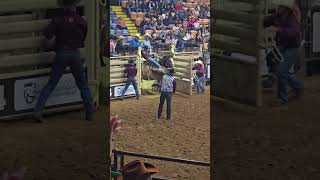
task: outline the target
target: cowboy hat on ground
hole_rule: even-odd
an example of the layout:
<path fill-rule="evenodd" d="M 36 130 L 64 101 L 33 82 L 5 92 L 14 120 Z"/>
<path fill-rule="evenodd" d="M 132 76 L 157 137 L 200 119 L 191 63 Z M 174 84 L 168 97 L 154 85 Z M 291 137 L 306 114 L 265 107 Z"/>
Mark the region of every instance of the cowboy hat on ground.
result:
<path fill-rule="evenodd" d="M 151 176 L 152 175 L 157 173 L 161 171 L 156 167 L 151 164 L 147 163 L 146 163 L 142 160 L 135 160 L 122 167 L 121 171 L 124 179 L 122 180 L 146 180 L 150 178 Z"/>

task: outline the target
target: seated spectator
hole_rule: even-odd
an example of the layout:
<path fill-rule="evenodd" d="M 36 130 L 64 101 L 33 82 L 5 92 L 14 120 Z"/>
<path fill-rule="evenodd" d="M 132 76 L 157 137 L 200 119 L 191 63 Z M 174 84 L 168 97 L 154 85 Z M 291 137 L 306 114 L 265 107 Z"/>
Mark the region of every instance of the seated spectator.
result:
<path fill-rule="evenodd" d="M 135 12 L 136 10 L 135 5 L 135 1 L 128 1 L 127 5 L 126 6 L 126 13 L 129 14 L 132 12 Z"/>
<path fill-rule="evenodd" d="M 199 22 L 198 19 L 193 23 L 193 28 L 191 29 L 197 30 L 201 27 Z"/>
<path fill-rule="evenodd" d="M 180 29 L 180 25 L 176 23 L 174 27 L 171 29 L 175 32 L 178 32 L 176 31 Z"/>
<path fill-rule="evenodd" d="M 195 26 L 193 26 L 196 21 L 196 18 L 194 16 L 192 17 L 187 20 L 187 24 L 189 28 L 193 28 Z"/>
<path fill-rule="evenodd" d="M 166 33 L 165 42 L 167 44 L 173 44 L 173 42 L 172 37 L 170 33 L 168 33 L 167 35 Z"/>
<path fill-rule="evenodd" d="M 117 41 L 116 37 L 111 37 L 110 42 L 110 52 L 111 56 L 115 55 L 116 53 L 116 49 Z"/>
<path fill-rule="evenodd" d="M 183 38 L 184 41 L 189 41 L 191 38 L 191 33 L 192 32 L 188 31 Z"/>
<path fill-rule="evenodd" d="M 172 23 L 171 22 L 169 18 L 169 17 L 166 16 L 163 20 L 163 24 L 166 26 L 168 26 Z"/>
<path fill-rule="evenodd" d="M 183 9 L 183 5 L 180 1 L 177 1 L 176 5 L 175 3 L 175 10 L 177 10 L 178 11 Z"/>
<path fill-rule="evenodd" d="M 152 54 L 150 53 L 152 53 L 152 48 L 150 38 L 151 38 L 150 34 L 146 34 L 145 33 L 144 38 L 143 42 L 142 40 L 140 44 L 142 48 L 147 47 L 148 51 L 148 53 Z"/>
<path fill-rule="evenodd" d="M 126 29 L 127 27 L 126 28 L 126 23 L 121 16 L 120 18 L 119 16 L 117 23 L 117 28 L 120 29 Z"/>
<path fill-rule="evenodd" d="M 125 46 L 123 40 L 124 40 L 124 36 L 119 36 L 118 40 L 116 44 L 115 50 L 117 54 L 124 54 L 125 52 Z"/>
<path fill-rule="evenodd" d="M 195 41 L 198 43 L 202 43 L 203 39 L 201 31 L 197 31 L 196 37 Z"/>

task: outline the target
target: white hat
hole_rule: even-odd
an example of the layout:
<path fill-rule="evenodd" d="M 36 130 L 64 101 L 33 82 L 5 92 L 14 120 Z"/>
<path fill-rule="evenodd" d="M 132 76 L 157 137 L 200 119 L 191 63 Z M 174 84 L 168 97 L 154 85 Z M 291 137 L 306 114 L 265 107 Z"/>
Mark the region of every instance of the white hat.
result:
<path fill-rule="evenodd" d="M 146 37 L 150 37 L 152 36 L 148 33 L 147 32 L 144 36 L 144 37 L 148 36 Z"/>
<path fill-rule="evenodd" d="M 198 60 L 194 62 L 196 63 L 194 64 L 202 64 L 204 63 L 200 60 Z"/>
<path fill-rule="evenodd" d="M 137 33 L 136 32 L 135 37 L 140 37 L 140 35 L 141 34 Z"/>
<path fill-rule="evenodd" d="M 295 3 L 295 0 L 272 0 L 272 4 L 279 6 L 285 6 L 291 9 L 292 9 Z"/>

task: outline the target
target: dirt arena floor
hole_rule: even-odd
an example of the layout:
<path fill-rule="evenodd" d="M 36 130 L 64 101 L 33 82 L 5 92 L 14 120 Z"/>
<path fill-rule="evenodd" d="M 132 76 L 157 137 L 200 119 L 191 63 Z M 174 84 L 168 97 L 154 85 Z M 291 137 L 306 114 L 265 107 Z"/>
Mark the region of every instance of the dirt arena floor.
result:
<path fill-rule="evenodd" d="M 83 112 L 74 112 L 53 116 L 46 118 L 47 122 L 44 124 L 36 124 L 29 120 L 21 120 L 12 122 L 0 122 L 0 171 L 6 168 L 11 168 L 17 159 L 19 165 L 24 165 L 28 168 L 26 176 L 26 180 L 107 180 L 106 172 L 107 170 L 106 161 L 107 157 L 106 132 L 107 124 L 106 111 L 106 107 L 100 107 L 96 114 L 95 121 L 91 122 L 85 121 Z"/>
<path fill-rule="evenodd" d="M 209 88 L 206 93 L 201 95 L 194 95 L 190 97 L 182 96 L 177 94 L 173 96 L 173 125 L 167 124 L 165 113 L 162 121 L 157 120 L 157 111 L 159 100 L 159 95 L 149 96 L 144 96 L 138 101 L 132 98 L 121 101 L 111 101 L 111 115 L 118 114 L 123 121 L 123 125 L 117 137 L 114 149 L 143 153 L 152 155 L 156 155 L 194 160 L 210 162 L 210 103 Z M 182 179 L 195 180 L 206 180 L 210 179 L 210 168 L 190 165 L 183 165 L 175 163 L 171 163 L 160 161 L 146 160 L 150 162 L 161 169 L 158 176 L 176 180 Z M 138 158 L 127 157 L 126 162 L 131 161 Z M 166 112 L 164 107 L 163 112 Z"/>
<path fill-rule="evenodd" d="M 213 154 L 215 161 L 213 170 L 216 174 L 216 179 L 223 180 L 292 180 L 320 180 L 320 142 L 320 109 L 320 76 L 315 76 L 305 79 L 305 86 L 306 86 L 304 98 L 298 101 L 291 101 L 288 106 L 282 107 L 275 107 L 269 104 L 274 97 L 274 92 L 265 93 L 266 104 L 261 109 L 255 110 L 247 108 L 235 108 L 220 102 L 213 103 L 213 112 L 214 124 L 212 129 L 213 135 L 211 146 L 213 146 Z"/>

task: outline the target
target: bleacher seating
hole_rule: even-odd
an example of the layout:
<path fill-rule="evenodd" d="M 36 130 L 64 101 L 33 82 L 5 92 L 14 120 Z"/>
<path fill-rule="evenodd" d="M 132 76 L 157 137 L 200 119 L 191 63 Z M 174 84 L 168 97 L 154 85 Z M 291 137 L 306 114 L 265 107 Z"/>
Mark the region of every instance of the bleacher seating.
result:
<path fill-rule="evenodd" d="M 116 15 L 114 11 L 110 11 L 110 28 L 111 26 L 110 34 L 116 36 L 124 35 L 122 36 L 128 36 L 129 34 L 128 28 L 126 26 L 126 29 L 119 29 L 117 26 L 118 17 Z"/>

